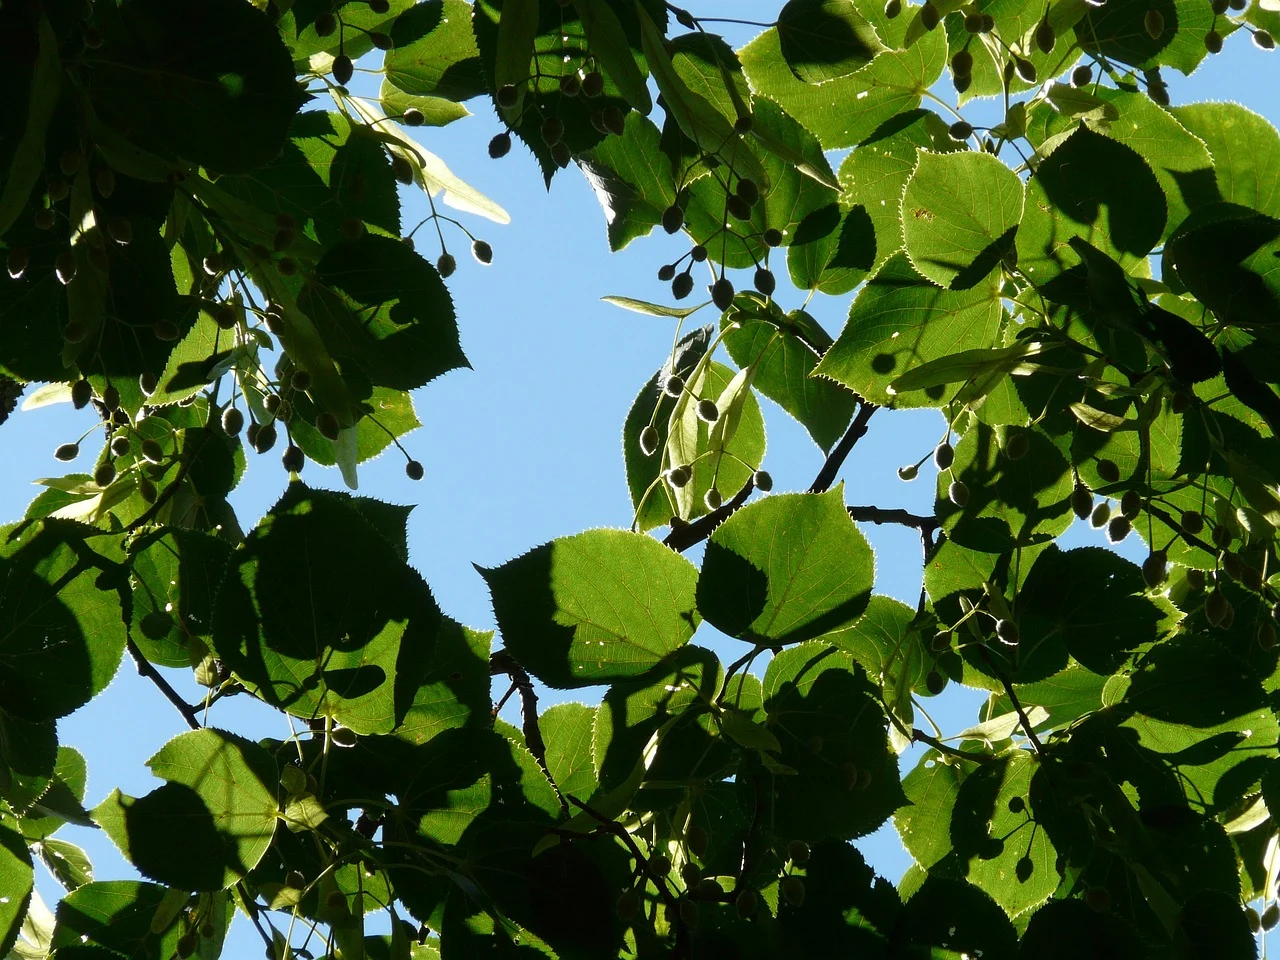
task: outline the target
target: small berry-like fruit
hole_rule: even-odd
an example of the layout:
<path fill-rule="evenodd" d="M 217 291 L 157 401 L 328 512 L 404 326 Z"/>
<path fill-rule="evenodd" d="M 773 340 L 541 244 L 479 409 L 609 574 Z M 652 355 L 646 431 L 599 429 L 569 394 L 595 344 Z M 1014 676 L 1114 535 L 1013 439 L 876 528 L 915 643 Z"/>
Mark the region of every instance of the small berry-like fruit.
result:
<path fill-rule="evenodd" d="M 691 259 L 695 262 L 702 262 L 706 261 L 708 254 L 707 248 L 700 244 L 691 247 L 690 254 Z"/>
<path fill-rule="evenodd" d="M 1107 525 L 1107 536 L 1110 542 L 1115 543 L 1120 542 L 1126 538 L 1132 528 L 1131 521 L 1122 514 L 1111 517 Z"/>
<path fill-rule="evenodd" d="M 749 205 L 754 206 L 760 199 L 760 194 L 758 186 L 753 180 L 746 178 L 741 178 L 736 187 L 736 195 Z"/>
<path fill-rule="evenodd" d="M 552 159 L 560 169 L 567 168 L 572 159 L 572 152 L 569 147 L 565 142 L 561 141 L 553 145 L 550 149 Z"/>
<path fill-rule="evenodd" d="M 331 441 L 335 441 L 338 437 L 341 428 L 337 416 L 329 411 L 322 411 L 317 416 L 315 422 L 316 429 L 323 436 Z"/>
<path fill-rule="evenodd" d="M 1017 814 L 1023 812 L 1026 806 L 1024 799 L 1018 795 L 1010 798 L 1007 805 L 1010 812 Z"/>
<path fill-rule="evenodd" d="M 140 390 L 144 396 L 149 397 L 155 393 L 158 385 L 156 375 L 150 372 L 145 372 L 139 375 L 138 381 Z"/>
<path fill-rule="evenodd" d="M 952 635 L 950 631 L 946 630 L 939 630 L 933 637 L 931 641 L 931 648 L 936 653 L 941 653 L 951 649 Z"/>
<path fill-rule="evenodd" d="M 1227 525 L 1219 523 L 1213 530 L 1211 534 L 1211 542 L 1219 549 L 1226 549 L 1230 545 L 1234 538 L 1233 532 Z"/>
<path fill-rule="evenodd" d="M 685 272 L 676 276 L 672 282 L 672 293 L 674 298 L 678 300 L 686 298 L 692 291 L 694 283 L 691 273 Z"/>
<path fill-rule="evenodd" d="M 887 0 L 884 7 L 884 14 L 886 18 L 891 20 L 899 16 L 902 10 L 902 0 Z"/>
<path fill-rule="evenodd" d="M 1002 619 L 997 621 L 995 628 L 996 635 L 1004 644 L 1012 646 L 1017 645 L 1020 639 L 1020 631 L 1016 622 L 1008 619 Z"/>
<path fill-rule="evenodd" d="M 594 98 L 601 96 L 604 90 L 604 77 L 597 71 L 590 71 L 582 79 L 582 92 L 588 97 Z"/>
<path fill-rule="evenodd" d="M 951 61 L 951 67 L 953 74 L 958 77 L 967 77 L 971 76 L 973 63 L 973 56 L 967 49 L 963 49 L 955 54 Z"/>
<path fill-rule="evenodd" d="M 1245 917 L 1251 932 L 1255 935 L 1261 933 L 1261 922 L 1259 914 L 1253 907 L 1250 906 L 1245 908 Z"/>
<path fill-rule="evenodd" d="M 792 862 L 798 865 L 802 865 L 808 862 L 811 855 L 811 851 L 808 843 L 800 840 L 792 840 L 788 846 L 788 859 Z"/>
<path fill-rule="evenodd" d="M 340 747 L 354 747 L 358 741 L 358 736 L 354 730 L 346 727 L 335 727 L 330 733 L 330 740 L 333 745 Z"/>
<path fill-rule="evenodd" d="M 1223 40 L 1222 35 L 1215 30 L 1210 30 L 1205 36 L 1204 41 L 1204 45 L 1207 51 L 1212 54 L 1220 53 L 1223 47 Z"/>
<path fill-rule="evenodd" d="M 1018 75 L 1024 82 L 1031 84 L 1037 81 L 1038 73 L 1037 69 L 1032 62 L 1024 58 L 1015 58 L 1015 68 Z"/>
<path fill-rule="evenodd" d="M 391 169 L 396 180 L 401 183 L 408 185 L 414 183 L 414 170 L 412 165 L 409 160 L 402 156 L 398 155 L 393 155 L 391 159 Z"/>
<path fill-rule="evenodd" d="M 753 117 L 747 113 L 739 116 L 735 119 L 734 128 L 735 132 L 744 136 L 752 131 L 754 122 Z"/>
<path fill-rule="evenodd" d="M 29 263 L 29 254 L 25 247 L 15 246 L 9 250 L 6 263 L 8 273 L 11 279 L 21 279 Z"/>
<path fill-rule="evenodd" d="M 113 411 L 119 408 L 120 402 L 120 395 L 118 390 L 114 385 L 108 384 L 104 389 L 102 393 L 102 403 L 108 409 Z"/>
<path fill-rule="evenodd" d="M 1042 53 L 1047 54 L 1053 50 L 1056 42 L 1056 34 L 1053 28 L 1047 19 L 1042 19 L 1038 25 L 1034 34 L 1034 38 L 1036 45 Z"/>
<path fill-rule="evenodd" d="M 306 370 L 295 370 L 290 377 L 289 383 L 291 388 L 295 391 L 304 392 L 308 390 L 312 383 L 311 375 Z"/>
<path fill-rule="evenodd" d="M 1163 16 L 1161 12 L 1154 8 L 1149 8 L 1144 15 L 1144 27 L 1149 36 L 1153 39 L 1158 39 L 1163 34 L 1165 24 Z"/>
<path fill-rule="evenodd" d="M 389 50 L 393 45 L 391 37 L 384 32 L 378 31 L 370 31 L 367 35 L 374 47 L 380 50 Z"/>
<path fill-rule="evenodd" d="M 1195 568 L 1188 568 L 1184 575 L 1189 588 L 1193 592 L 1198 592 L 1204 589 L 1205 583 L 1205 571 Z"/>
<path fill-rule="evenodd" d="M 1096 468 L 1099 476 L 1105 483 L 1117 483 L 1120 479 L 1120 471 L 1118 465 L 1113 461 L 1109 459 L 1102 459 L 1097 461 Z"/>
<path fill-rule="evenodd" d="M 418 481 L 422 479 L 424 475 L 424 468 L 422 463 L 414 459 L 410 459 L 406 464 L 405 471 L 410 480 Z"/>
<path fill-rule="evenodd" d="M 713 423 L 717 421 L 720 414 L 717 406 L 714 401 L 707 399 L 699 400 L 696 408 L 697 416 L 706 423 Z"/>
<path fill-rule="evenodd" d="M 766 296 L 770 296 L 776 288 L 776 279 L 773 273 L 764 267 L 759 267 L 755 272 L 753 279 L 753 285 L 758 292 Z"/>
<path fill-rule="evenodd" d="M 749 920 L 757 915 L 759 903 L 758 893 L 750 888 L 745 888 L 740 891 L 735 899 L 735 911 L 740 919 Z M 890 2 L 896 2 L 900 4 L 900 0 L 890 0 Z"/>
<path fill-rule="evenodd" d="M 107 461 L 98 465 L 94 473 L 94 483 L 100 487 L 105 487 L 111 484 L 116 476 L 116 469 L 113 463 Z"/>
<path fill-rule="evenodd" d="M 1261 926 L 1263 930 L 1268 932 L 1275 928 L 1280 921 L 1280 903 L 1272 902 L 1261 915 Z"/>
<path fill-rule="evenodd" d="M 704 503 L 708 510 L 717 510 L 722 505 L 723 499 L 719 491 L 714 488 L 710 488 L 704 496 Z"/>
<path fill-rule="evenodd" d="M 736 195 L 730 195 L 726 201 L 726 212 L 736 220 L 745 221 L 751 220 L 751 208 L 749 204 L 740 197 Z"/>
<path fill-rule="evenodd" d="M 274 424 L 269 423 L 259 425 L 259 429 L 256 436 L 254 446 L 257 452 L 261 454 L 268 452 L 275 444 L 277 437 L 277 432 Z"/>
<path fill-rule="evenodd" d="M 477 239 L 473 241 L 471 249 L 473 257 L 482 264 L 487 265 L 492 263 L 493 257 L 493 251 L 491 245 L 483 240 Z"/>
<path fill-rule="evenodd" d="M 667 876 L 673 867 L 670 859 L 664 854 L 658 853 L 651 856 L 648 861 L 648 867 L 650 874 L 656 878 L 662 878 Z"/>
<path fill-rule="evenodd" d="M 1260 647 L 1265 650 L 1270 650 L 1275 648 L 1277 644 L 1277 632 L 1275 627 L 1271 622 L 1263 621 L 1258 627 L 1256 636 Z"/>
<path fill-rule="evenodd" d="M 676 264 L 664 264 L 658 269 L 657 276 L 660 281 L 667 282 L 671 281 L 674 277 L 676 272 Z"/>
<path fill-rule="evenodd" d="M 706 830 L 700 826 L 694 825 L 687 830 L 685 839 L 690 852 L 695 856 L 700 858 L 706 855 L 710 839 Z"/>
<path fill-rule="evenodd" d="M 1013 434 L 1007 438 L 1004 452 L 1007 457 L 1012 460 L 1020 460 L 1029 452 L 1031 443 L 1029 436 L 1025 433 L 1019 432 Z"/>
<path fill-rule="evenodd" d="M 684 223 L 684 211 L 678 204 L 672 204 L 663 211 L 662 218 L 662 225 L 664 230 L 669 234 L 674 234 L 680 230 Z"/>
<path fill-rule="evenodd" d="M 1228 612 L 1232 607 L 1222 590 L 1217 590 L 1207 596 L 1204 606 L 1204 612 L 1207 620 L 1212 626 L 1219 627 L 1224 625 L 1228 617 Z"/>
<path fill-rule="evenodd" d="M 974 133 L 972 125 L 965 121 L 961 120 L 954 123 L 949 127 L 948 132 L 951 138 L 957 141 L 965 141 Z"/>
<path fill-rule="evenodd" d="M 509 109 L 515 107 L 519 99 L 519 92 L 516 87 L 510 84 L 506 84 L 497 91 L 495 98 L 498 106 L 504 109 Z"/>
<path fill-rule="evenodd" d="M 443 252 L 438 258 L 436 262 L 436 270 L 442 278 L 448 278 L 455 272 L 457 264 L 456 260 L 452 255 L 447 252 Z"/>
<path fill-rule="evenodd" d="M 945 470 L 950 468 L 954 461 L 954 449 L 949 442 L 944 441 L 935 448 L 933 458 L 936 466 L 941 470 Z"/>
<path fill-rule="evenodd" d="M 1182 531 L 1192 536 L 1197 535 L 1203 531 L 1205 524 L 1204 517 L 1199 511 L 1191 510 L 1187 510 L 1181 514 L 1179 522 Z"/>
<path fill-rule="evenodd" d="M 540 128 L 540 134 L 544 142 L 549 146 L 553 146 L 562 140 L 564 133 L 564 124 L 559 118 L 552 116 L 543 121 Z"/>
<path fill-rule="evenodd" d="M 801 906 L 805 899 L 805 887 L 803 882 L 798 876 L 788 875 L 781 878 L 779 885 L 779 891 L 787 903 L 797 907 Z"/>
<path fill-rule="evenodd" d="M 581 92 L 581 79 L 574 73 L 570 73 L 561 76 L 559 80 L 559 88 L 562 95 L 570 97 L 577 97 Z"/>
<path fill-rule="evenodd" d="M 945 688 L 947 684 L 947 678 L 940 671 L 933 669 L 927 675 L 925 681 L 926 689 L 930 695 L 939 695 Z"/>
<path fill-rule="evenodd" d="M 683 378 L 677 374 L 672 374 L 668 378 L 664 386 L 664 391 L 669 397 L 677 398 L 683 393 L 685 382 Z"/>
<path fill-rule="evenodd" d="M 948 490 L 948 498 L 954 505 L 962 508 L 966 506 L 969 500 L 970 492 L 968 487 L 963 481 L 955 480 L 950 483 Z"/>
<path fill-rule="evenodd" d="M 1103 501 L 1096 505 L 1090 515 L 1090 521 L 1092 528 L 1099 529 L 1107 524 L 1111 516 L 1111 508 L 1109 502 Z"/>
<path fill-rule="evenodd" d="M 55 272 L 58 280 L 64 285 L 69 284 L 77 274 L 77 261 L 73 251 L 69 248 L 60 252 L 55 259 Z"/>
<path fill-rule="evenodd" d="M 34 225 L 38 230 L 49 230 L 54 226 L 56 218 L 52 210 L 41 208 L 35 212 L 33 219 Z"/>
<path fill-rule="evenodd" d="M 1135 490 L 1128 490 L 1122 497 L 1120 503 L 1121 514 L 1132 521 L 1141 511 L 1142 505 L 1142 496 Z"/>
<path fill-rule="evenodd" d="M 227 435 L 233 437 L 239 434 L 244 425 L 244 415 L 240 410 L 234 407 L 227 407 L 223 412 L 221 419 L 222 428 Z"/>
<path fill-rule="evenodd" d="M 287 472 L 294 473 L 300 473 L 305 464 L 305 458 L 302 449 L 291 443 L 284 451 L 282 455 L 282 465 Z"/>
<path fill-rule="evenodd" d="M 667 479 L 671 486 L 677 489 L 683 488 L 688 483 L 691 478 L 691 473 L 689 467 L 683 465 L 679 465 L 667 471 Z"/>
<path fill-rule="evenodd" d="M 1167 558 L 1163 552 L 1158 551 L 1151 554 L 1143 563 L 1141 568 L 1144 581 L 1149 588 L 1154 589 L 1164 582 L 1167 574 Z"/>
<path fill-rule="evenodd" d="M 921 23 L 927 31 L 932 31 L 938 26 L 941 17 L 938 9 L 930 0 L 926 0 L 920 11 L 919 16 Z"/>
<path fill-rule="evenodd" d="M 1024 856 L 1017 861 L 1015 868 L 1015 875 L 1020 883 L 1026 883 L 1031 877 L 1034 871 L 1034 864 L 1029 856 Z"/>
<path fill-rule="evenodd" d="M 762 238 L 767 246 L 772 247 L 777 247 L 781 245 L 783 238 L 781 231 L 775 228 L 768 228 L 763 233 Z"/>
<path fill-rule="evenodd" d="M 711 289 L 712 300 L 715 306 L 722 311 L 727 310 L 732 304 L 735 290 L 732 283 L 727 277 L 723 276 L 714 283 Z"/>
<path fill-rule="evenodd" d="M 512 140 L 510 134 L 505 131 L 494 136 L 490 141 L 488 147 L 489 156 L 494 159 L 498 159 L 508 154 L 512 145 Z"/>
<path fill-rule="evenodd" d="M 333 34 L 337 28 L 337 18 L 332 12 L 325 12 L 318 15 L 314 22 L 314 28 L 317 35 L 321 37 L 327 37 Z"/>
<path fill-rule="evenodd" d="M 269 394 L 264 398 L 263 405 L 267 412 L 275 416 L 279 408 L 282 401 L 279 395 L 275 394 Z"/>
<path fill-rule="evenodd" d="M 122 457 L 130 452 L 130 442 L 127 436 L 121 435 L 113 438 L 110 444 L 110 450 L 113 455 L 118 457 Z"/>
<path fill-rule="evenodd" d="M 1271 33 L 1267 30 L 1259 29 L 1254 31 L 1252 38 L 1255 46 L 1263 50 L 1270 51 L 1275 49 L 1276 43 Z"/>
<path fill-rule="evenodd" d="M 607 133 L 621 137 L 625 132 L 626 114 L 622 109 L 616 105 L 611 104 L 601 111 L 603 124 Z"/>
<path fill-rule="evenodd" d="M 651 424 L 645 426 L 640 432 L 638 445 L 642 453 L 646 456 L 651 456 L 657 452 L 659 441 L 659 435 L 657 429 Z"/>
<path fill-rule="evenodd" d="M 1072 71 L 1071 80 L 1072 85 L 1078 88 L 1088 85 L 1092 80 L 1092 68 L 1088 65 L 1079 65 Z"/>
<path fill-rule="evenodd" d="M 966 31 L 972 34 L 976 34 L 982 32 L 983 28 L 983 19 L 981 13 L 973 12 L 965 16 L 964 21 L 964 27 Z"/>
<path fill-rule="evenodd" d="M 54 455 L 57 460 L 64 462 L 68 462 L 76 459 L 79 455 L 80 449 L 78 443 L 65 443 L 56 448 Z"/>
<path fill-rule="evenodd" d="M 913 481 L 918 475 L 918 467 L 912 463 L 898 468 L 897 473 L 900 480 L 905 481 Z"/>
<path fill-rule="evenodd" d="M 89 403 L 92 396 L 92 388 L 88 381 L 82 379 L 74 382 L 71 388 L 71 398 L 75 409 L 82 409 Z"/>
<path fill-rule="evenodd" d="M 766 470 L 757 470 L 753 475 L 753 484 L 756 490 L 767 493 L 773 489 L 773 483 L 771 475 Z"/>
<path fill-rule="evenodd" d="M 340 54 L 333 59 L 332 68 L 332 75 L 339 85 L 345 86 L 352 78 L 354 70 L 353 62 L 351 58 L 345 54 Z"/>

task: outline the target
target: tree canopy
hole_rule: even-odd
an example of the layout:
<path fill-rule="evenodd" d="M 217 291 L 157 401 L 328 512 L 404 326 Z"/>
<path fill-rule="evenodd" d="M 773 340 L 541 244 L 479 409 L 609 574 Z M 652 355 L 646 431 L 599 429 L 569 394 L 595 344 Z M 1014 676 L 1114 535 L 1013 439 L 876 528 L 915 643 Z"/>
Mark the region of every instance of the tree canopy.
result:
<path fill-rule="evenodd" d="M 216 958 L 237 915 L 276 960 L 661 957 L 1249 958 L 1280 917 L 1280 760 L 1277 535 L 1280 502 L 1280 133 L 1234 103 L 1172 104 L 1164 77 L 1246 42 L 1273 49 L 1277 0 L 789 0 L 736 51 L 708 16 L 659 0 L 13 0 L 0 5 L 0 252 L 0 424 L 17 404 L 73 403 L 95 426 L 55 458 L 100 445 L 92 472 L 57 476 L 0 535 L 0 952 L 24 960 Z M 687 253 L 657 269 L 671 300 L 606 299 L 671 323 L 674 339 L 622 424 L 631 527 L 569 533 L 480 572 L 492 595 L 496 634 L 451 618 L 409 561 L 405 507 L 307 485 L 307 464 L 336 465 L 354 492 L 361 463 L 397 447 L 413 480 L 424 473 L 399 440 L 419 425 L 410 392 L 468 364 L 449 284 L 457 259 L 426 240 L 447 219 L 486 265 L 494 253 L 465 223 L 509 216 L 423 145 L 433 129 L 490 109 L 503 126 L 487 152 L 532 151 L 546 183 L 577 166 L 600 201 L 613 251 L 659 230 L 688 238 Z M 155 789 L 86 805 L 87 758 L 58 740 L 58 723 L 104 690 L 127 656 L 187 726 L 148 761 Z M 864 504 L 835 477 L 861 438 L 909 408 L 935 408 L 945 422 L 933 512 Z M 925 575 L 914 607 L 880 594 L 866 523 L 902 525 L 919 533 Z M 799 423 L 826 457 L 814 478 L 766 472 L 762 396 Z M 248 469 L 278 456 L 289 478 L 276 505 L 247 531 L 226 499 Z M 252 696 L 289 719 L 293 737 L 255 740 L 214 725 L 221 699 Z M 84 850 L 55 834 L 66 824 L 100 827 L 144 879 L 98 879 Z M 896 885 L 875 874 L 852 843 L 892 820 L 915 863 Z M 952 736 L 934 727 L 926 704 L 956 684 L 986 697 L 978 723 Z M 1145 544 L 1145 562 L 1056 542 L 1077 519 Z M 850 303 L 841 331 L 773 299 L 782 285 Z M 402 190 L 425 190 L 434 222 L 422 235 L 401 220 Z M 539 690 L 606 686 L 600 703 L 539 706 Z M 209 693 L 194 705 L 174 691 L 167 670 L 190 670 Z M 730 664 L 694 640 L 704 624 L 739 644 Z M 33 893 L 37 861 L 66 889 L 52 906 Z M 355 60 L 381 77 L 375 97 L 353 92 Z M 496 717 L 509 696 L 522 704 L 519 728 Z M 965 118 L 995 102 L 1002 116 L 989 128 Z M 914 743 L 928 749 L 907 772 L 898 759 Z"/>

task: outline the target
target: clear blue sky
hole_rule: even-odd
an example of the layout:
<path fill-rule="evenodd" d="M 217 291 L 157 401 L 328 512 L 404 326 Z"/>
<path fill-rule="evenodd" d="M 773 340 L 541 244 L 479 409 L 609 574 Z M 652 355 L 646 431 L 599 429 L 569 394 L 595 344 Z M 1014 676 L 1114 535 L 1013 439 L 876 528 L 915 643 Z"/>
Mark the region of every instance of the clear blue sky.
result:
<path fill-rule="evenodd" d="M 406 448 L 426 466 L 422 482 L 409 481 L 395 449 L 361 468 L 360 493 L 417 506 L 410 519 L 410 557 L 447 613 L 474 628 L 494 627 L 488 592 L 472 565 L 495 566 L 547 540 L 594 527 L 626 527 L 632 519 L 621 453 L 621 425 L 634 396 L 670 350 L 674 322 L 627 313 L 598 300 L 609 293 L 663 301 L 670 293 L 654 274 L 687 248 L 661 232 L 610 255 L 603 216 L 593 194 L 573 167 L 557 176 L 548 194 L 531 155 L 519 143 L 502 161 L 489 160 L 486 145 L 499 126 L 486 104 L 476 101 L 477 115 L 442 129 L 420 128 L 414 134 L 456 172 L 510 211 L 510 226 L 465 217 L 468 228 L 494 246 L 494 264 L 485 268 L 467 256 L 467 238 L 445 225 L 446 239 L 460 264 L 449 285 L 457 305 L 462 344 L 474 370 L 455 371 L 414 394 L 423 428 L 405 437 Z M 60 725 L 61 740 L 89 758 L 88 806 L 96 804 L 115 787 L 139 796 L 158 786 L 143 764 L 167 739 L 185 729 L 178 714 L 135 672 L 127 657 L 110 689 Z M 920 459 L 940 438 L 943 420 L 933 412 L 881 412 L 842 470 L 848 501 L 930 512 L 934 487 L 931 465 L 910 485 L 896 479 L 897 466 Z M 0 523 L 16 520 L 36 493 L 33 479 L 67 472 L 52 456 L 55 446 L 73 440 L 93 423 L 93 414 L 63 405 L 14 415 L 0 431 Z M 1173 103 L 1235 99 L 1280 125 L 1280 54 L 1262 54 L 1241 34 L 1228 40 L 1227 55 L 1209 58 L 1192 79 L 1168 74 Z M 804 432 L 770 401 L 763 401 L 768 437 L 766 464 L 779 491 L 807 488 L 824 458 Z M 908 529 L 865 527 L 877 554 L 877 590 L 914 605 L 920 589 L 919 539 Z M 268 509 L 287 483 L 276 451 L 251 459 L 250 470 L 231 499 L 246 530 Z M 217 704 L 209 722 L 253 736 L 288 736 L 283 718 L 241 696 Z M 65 827 L 62 836 L 87 848 L 99 879 L 126 878 L 134 873 L 100 832 Z M 891 825 L 857 844 L 877 870 L 895 881 L 910 862 Z M 949 688 L 934 719 L 950 734 L 972 723 L 980 698 Z M 781 4 L 749 0 L 696 3 L 696 13 L 770 21 Z M 816 297 L 808 307 L 833 335 L 839 333 L 851 298 Z M 228 944 L 227 956 L 260 955 L 261 945 L 242 919 Z M 731 661 L 742 649 L 704 624 L 695 639 Z M 308 463 L 302 476 L 311 485 L 343 489 L 339 472 Z M 429 213 L 424 196 L 405 191 L 402 220 L 407 229 Z M 418 249 L 431 260 L 439 253 L 429 225 L 418 233 Z M 804 297 L 781 282 L 777 297 L 786 310 L 801 305 Z M 1100 535 L 1078 524 L 1067 536 L 1073 542 L 1106 543 Z M 175 685 L 194 701 L 201 695 L 188 675 L 171 671 Z M 723 26 L 736 47 L 754 35 L 756 28 Z M 51 906 L 59 888 L 38 873 L 38 887 Z M 376 90 L 376 78 L 356 78 L 356 91 Z M 87 446 L 75 468 L 88 469 L 96 452 Z M 586 689 L 573 698 L 595 703 L 600 692 Z M 916 762 L 911 752 L 900 759 L 904 776 Z M 948 79 L 935 92 L 950 100 Z M 1136 536 L 1121 546 L 1138 553 Z M 964 113 L 984 117 L 981 103 Z M 558 698 L 548 690 L 544 706 Z"/>

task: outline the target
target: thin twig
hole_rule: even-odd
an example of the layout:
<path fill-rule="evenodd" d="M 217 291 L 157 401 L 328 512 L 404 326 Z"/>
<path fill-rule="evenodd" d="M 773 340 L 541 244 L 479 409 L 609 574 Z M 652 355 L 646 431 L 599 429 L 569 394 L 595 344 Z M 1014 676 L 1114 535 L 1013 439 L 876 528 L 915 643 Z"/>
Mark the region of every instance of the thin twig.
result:
<path fill-rule="evenodd" d="M 733 498 L 716 509 L 691 523 L 674 526 L 662 543 L 672 549 L 681 552 L 708 538 L 716 528 L 744 504 L 754 489 L 754 481 L 750 478 Z"/>
<path fill-rule="evenodd" d="M 147 660 L 130 636 L 126 641 L 126 647 L 136 665 L 139 675 L 149 678 L 182 715 L 191 729 L 198 730 L 202 727 L 197 715 L 197 709 L 185 701 L 151 663 Z"/>
<path fill-rule="evenodd" d="M 923 535 L 926 531 L 931 535 L 940 525 L 936 517 L 913 514 L 904 509 L 886 508 L 871 506 L 848 506 L 847 510 L 851 518 L 856 521 L 872 522 L 878 525 L 886 523 L 901 525 L 920 530 Z"/>
<path fill-rule="evenodd" d="M 521 698 L 522 727 L 527 747 L 539 764 L 560 799 L 562 807 L 567 808 L 567 804 L 547 764 L 545 742 L 541 734 L 538 722 L 537 697 L 529 675 L 504 647 L 492 652 L 490 659 L 490 675 L 505 674 L 511 679 L 513 687 L 518 690 Z"/>
<path fill-rule="evenodd" d="M 813 493 L 825 492 L 831 485 L 848 455 L 860 438 L 866 434 L 870 418 L 878 408 L 876 404 L 860 399 L 860 407 L 857 414 L 840 440 L 828 455 L 809 489 Z"/>
<path fill-rule="evenodd" d="M 986 763 L 998 759 L 990 754 L 978 754 L 968 753 L 950 746 L 933 736 L 923 732 L 917 728 L 913 728 L 911 736 L 913 741 L 924 743 L 941 753 L 977 763 Z"/>
<path fill-rule="evenodd" d="M 665 880 L 660 877 L 654 877 L 649 868 L 649 861 L 640 850 L 634 839 L 623 825 L 592 808 L 572 794 L 568 794 L 565 799 L 599 822 L 605 831 L 619 838 L 623 842 L 646 876 L 652 879 L 664 901 L 670 907 L 675 908 L 675 899 L 667 887 Z"/>
<path fill-rule="evenodd" d="M 1014 689 L 1013 685 L 998 667 L 986 649 L 980 645 L 977 648 L 985 661 L 1002 685 L 1005 693 L 1018 716 L 1021 727 L 1039 757 L 1044 759 L 1044 749 Z"/>
<path fill-rule="evenodd" d="M 716 700 L 717 705 L 722 703 L 725 695 L 728 691 L 729 682 L 740 669 L 769 647 L 762 645 L 755 645 L 730 665 L 726 672 L 722 688 Z"/>

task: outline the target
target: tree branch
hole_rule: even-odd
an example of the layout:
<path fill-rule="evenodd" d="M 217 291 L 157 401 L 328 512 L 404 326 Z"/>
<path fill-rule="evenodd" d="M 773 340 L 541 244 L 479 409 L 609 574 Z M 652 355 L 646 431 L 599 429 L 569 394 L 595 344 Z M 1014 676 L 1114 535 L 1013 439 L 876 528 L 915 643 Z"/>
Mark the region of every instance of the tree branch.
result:
<path fill-rule="evenodd" d="M 922 537 L 927 533 L 931 536 L 940 524 L 936 517 L 913 514 L 904 509 L 894 509 L 871 506 L 848 506 L 847 510 L 851 518 L 856 521 L 872 522 L 878 525 L 888 523 L 911 527 L 921 531 Z"/>
<path fill-rule="evenodd" d="M 663 543 L 671 549 L 681 552 L 709 537 L 715 529 L 744 504 L 754 489 L 754 481 L 750 478 L 733 498 L 716 509 L 691 523 L 674 525 Z"/>
<path fill-rule="evenodd" d="M 1032 745 L 1038 757 L 1044 759 L 1044 749 L 1034 730 L 1014 689 L 1013 685 L 995 663 L 984 646 L 978 645 L 978 649 L 982 657 L 1000 682 L 1014 709 L 1018 716 L 1023 731 Z"/>
<path fill-rule="evenodd" d="M 653 880 L 665 903 L 674 909 L 675 899 L 667 887 L 665 879 L 661 877 L 655 877 L 649 869 L 649 861 L 640 850 L 630 833 L 623 825 L 594 809 L 570 793 L 567 800 L 599 822 L 605 831 L 619 838 L 628 849 L 645 876 Z"/>
<path fill-rule="evenodd" d="M 185 701 L 159 672 L 156 667 L 147 660 L 130 636 L 126 640 L 126 648 L 136 665 L 139 675 L 149 678 L 182 715 L 191 729 L 196 730 L 201 728 L 196 709 Z"/>
<path fill-rule="evenodd" d="M 504 647 L 492 652 L 490 659 L 490 675 L 505 674 L 511 679 L 513 688 L 517 689 L 521 697 L 522 729 L 527 747 L 537 761 L 553 787 L 563 807 L 567 809 L 568 805 L 553 777 L 546 761 L 546 747 L 538 723 L 537 697 L 529 675 Z"/>
<path fill-rule="evenodd" d="M 829 489 L 845 460 L 859 439 L 867 433 L 869 419 L 879 407 L 875 404 L 860 399 L 860 408 L 844 435 L 828 455 L 809 489 L 810 493 L 821 493 Z"/>

